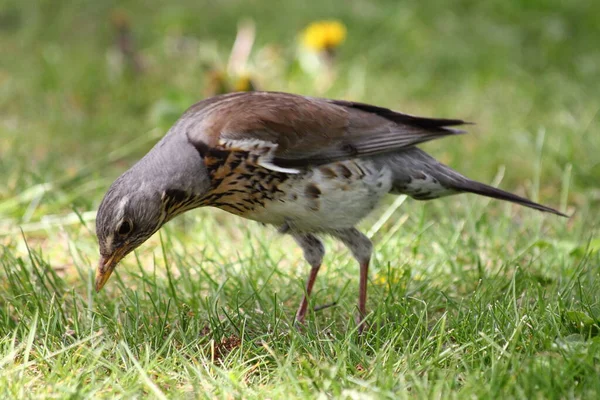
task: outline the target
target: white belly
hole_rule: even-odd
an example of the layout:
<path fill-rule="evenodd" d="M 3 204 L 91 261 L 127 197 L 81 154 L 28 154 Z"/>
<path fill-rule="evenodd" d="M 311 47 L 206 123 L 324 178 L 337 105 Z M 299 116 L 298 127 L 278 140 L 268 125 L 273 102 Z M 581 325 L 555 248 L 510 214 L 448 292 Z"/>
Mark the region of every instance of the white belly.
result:
<path fill-rule="evenodd" d="M 281 185 L 282 196 L 266 203 L 243 216 L 263 223 L 284 226 L 296 231 L 317 231 L 341 229 L 352 227 L 373 210 L 384 195 L 390 191 L 392 181 L 390 169 L 378 169 L 369 161 L 348 161 L 331 164 L 316 168 L 308 172 L 293 176 Z"/>

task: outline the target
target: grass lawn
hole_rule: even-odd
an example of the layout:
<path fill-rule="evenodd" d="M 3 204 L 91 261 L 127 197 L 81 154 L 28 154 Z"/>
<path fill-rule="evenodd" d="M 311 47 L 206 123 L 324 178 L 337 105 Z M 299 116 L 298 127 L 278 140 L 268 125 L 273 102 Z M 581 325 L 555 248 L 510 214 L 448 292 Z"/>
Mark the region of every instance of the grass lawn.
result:
<path fill-rule="evenodd" d="M 600 1 L 376 1 L 318 2 L 238 0 L 201 2 L 1 0 L 0 9 L 0 398 L 488 398 L 598 398 L 600 391 L 600 47 Z M 307 326 L 299 332 L 292 323 L 309 269 L 292 240 L 270 229 L 214 209 L 194 210 L 175 220 L 123 261 L 103 291 L 97 295 L 92 288 L 98 251 L 94 230 L 94 213 L 110 183 L 148 150 L 185 108 L 226 84 L 234 87 L 249 78 L 257 88 L 364 101 L 419 115 L 462 118 L 474 122 L 469 134 L 424 145 L 434 156 L 472 178 L 496 185 L 573 214 L 568 220 L 473 195 L 463 195 L 425 203 L 392 196 L 360 227 L 374 239 L 376 249 L 370 273 L 369 331 L 358 337 L 353 319 L 358 291 L 358 267 L 344 248 L 332 240 L 312 298 L 312 307 L 337 301 L 337 306 L 309 314 Z M 313 21 L 335 17 L 347 26 L 347 38 L 329 62 L 298 48 L 302 30 Z M 254 21 L 257 37 L 245 67 L 234 68 L 223 79 L 239 21 Z"/>

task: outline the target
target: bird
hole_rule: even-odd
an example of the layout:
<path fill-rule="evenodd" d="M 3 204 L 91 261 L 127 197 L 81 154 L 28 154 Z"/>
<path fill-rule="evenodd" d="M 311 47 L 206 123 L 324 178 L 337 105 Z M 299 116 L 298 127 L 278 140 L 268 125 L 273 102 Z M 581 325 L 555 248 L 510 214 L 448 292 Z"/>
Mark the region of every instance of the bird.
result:
<path fill-rule="evenodd" d="M 373 210 L 386 194 L 406 195 L 418 200 L 429 200 L 462 193 L 471 193 L 511 202 L 534 209 L 566 217 L 563 213 L 525 198 L 470 179 L 439 162 L 416 145 L 429 141 L 465 133 L 456 127 L 469 124 L 463 120 L 419 117 L 360 102 L 310 97 L 280 92 L 237 92 L 207 98 L 191 106 L 153 148 L 110 186 L 98 208 L 96 226 L 100 255 L 95 282 L 96 291 L 100 291 L 119 262 L 174 217 L 193 209 L 206 206 L 215 207 L 241 217 L 274 226 L 283 234 L 291 235 L 301 249 L 310 271 L 295 319 L 300 325 L 305 323 L 310 296 L 325 253 L 322 237 L 329 236 L 341 241 L 349 250 L 359 265 L 359 290 L 356 320 L 361 329 L 365 326 L 368 274 L 373 245 L 370 239 L 356 228 L 357 224 Z"/>

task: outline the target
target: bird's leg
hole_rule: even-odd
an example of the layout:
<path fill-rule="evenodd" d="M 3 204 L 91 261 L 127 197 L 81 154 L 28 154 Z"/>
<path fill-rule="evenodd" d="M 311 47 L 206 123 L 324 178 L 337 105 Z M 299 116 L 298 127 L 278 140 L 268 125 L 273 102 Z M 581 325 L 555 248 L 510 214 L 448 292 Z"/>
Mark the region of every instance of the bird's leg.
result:
<path fill-rule="evenodd" d="M 369 263 L 369 259 L 365 262 L 360 262 L 360 272 L 359 289 L 358 312 L 358 322 L 361 332 L 362 330 L 363 322 L 366 317 L 366 309 L 367 289 L 368 277 Z"/>
<path fill-rule="evenodd" d="M 306 284 L 305 293 L 296 313 L 296 321 L 301 324 L 304 324 L 307 311 L 308 307 L 308 299 L 312 291 L 313 286 L 317 276 L 320 266 L 311 267 L 310 275 Z"/>
<path fill-rule="evenodd" d="M 367 290 L 369 264 L 372 252 L 372 243 L 369 238 L 353 227 L 349 229 L 333 231 L 333 235 L 342 241 L 347 248 L 351 251 L 355 259 L 359 262 L 360 268 L 359 294 L 358 303 L 358 309 L 357 322 L 360 334 L 365 329 L 365 319 L 367 314 L 366 310 Z"/>
<path fill-rule="evenodd" d="M 305 319 L 308 307 L 308 299 L 311 293 L 325 253 L 324 247 L 322 243 L 318 238 L 311 234 L 293 234 L 292 236 L 302 249 L 304 254 L 304 257 L 311 267 L 310 274 L 306 286 L 305 294 L 296 314 L 296 321 L 301 324 L 304 324 Z"/>

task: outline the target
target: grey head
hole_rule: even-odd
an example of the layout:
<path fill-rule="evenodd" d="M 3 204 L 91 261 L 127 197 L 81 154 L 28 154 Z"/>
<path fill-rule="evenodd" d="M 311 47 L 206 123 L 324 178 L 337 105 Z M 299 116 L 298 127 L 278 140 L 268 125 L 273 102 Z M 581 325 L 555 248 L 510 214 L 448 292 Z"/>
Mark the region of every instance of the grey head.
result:
<path fill-rule="evenodd" d="M 105 195 L 99 207 L 96 219 L 96 231 L 100 249 L 100 258 L 96 278 L 96 290 L 99 291 L 105 284 L 120 260 L 148 239 L 166 222 L 185 211 L 197 207 L 202 196 L 209 189 L 209 179 L 201 157 L 185 136 L 181 137 L 172 133 L 166 136 L 143 158 L 114 182 Z"/>
<path fill-rule="evenodd" d="M 115 181 L 106 194 L 98 210 L 96 222 L 96 232 L 99 243 L 101 257 L 96 282 L 96 291 L 101 289 L 120 260 L 144 242 L 161 227 L 167 217 L 163 215 L 163 209 L 161 195 L 150 184 L 140 183 L 135 175 L 128 171 Z"/>

